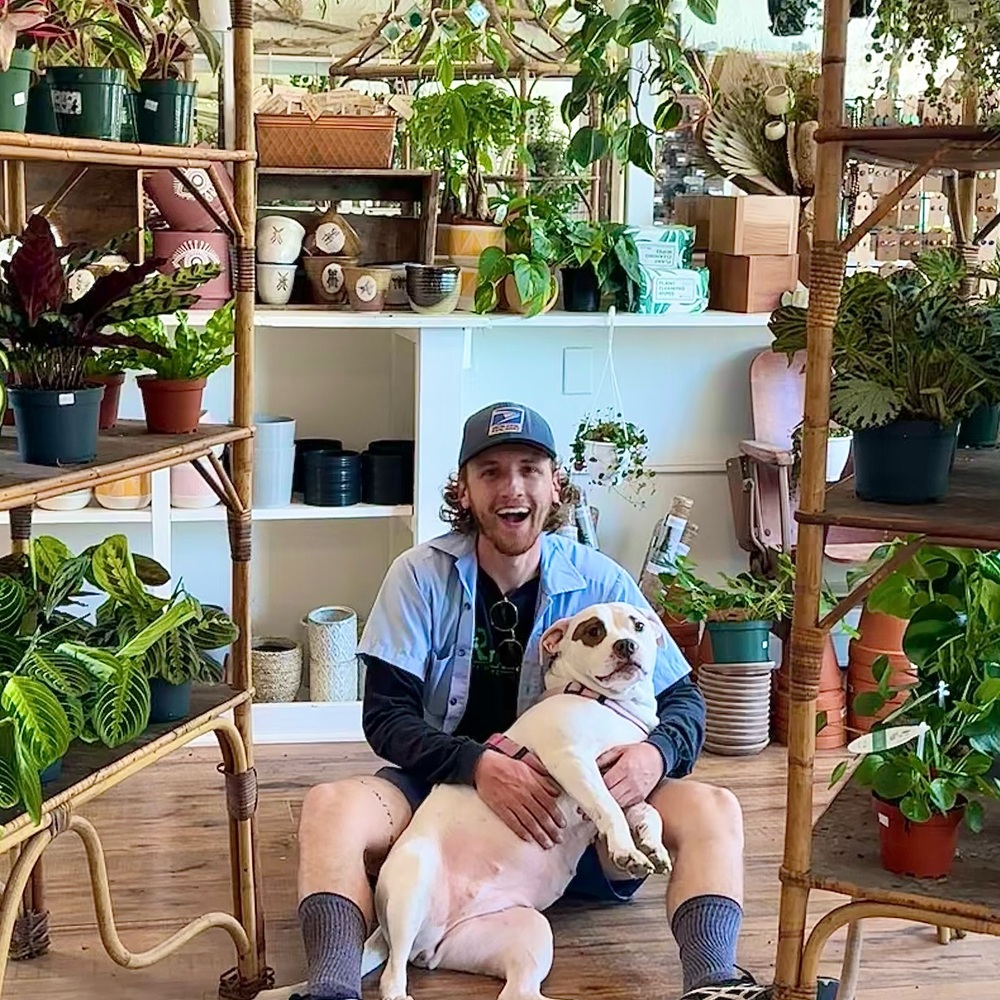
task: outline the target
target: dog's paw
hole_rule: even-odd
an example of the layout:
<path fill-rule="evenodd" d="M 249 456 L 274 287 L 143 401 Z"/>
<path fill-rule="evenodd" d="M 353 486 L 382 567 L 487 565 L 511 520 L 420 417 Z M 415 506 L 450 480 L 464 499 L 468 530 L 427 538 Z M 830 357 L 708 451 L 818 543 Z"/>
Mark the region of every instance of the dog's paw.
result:
<path fill-rule="evenodd" d="M 644 877 L 652 874 L 655 870 L 654 864 L 649 857 L 633 845 L 616 847 L 609 846 L 609 857 L 615 867 L 635 877 Z"/>
<path fill-rule="evenodd" d="M 664 874 L 672 871 L 672 860 L 666 849 L 648 830 L 640 826 L 635 831 L 637 842 L 640 849 L 649 859 L 655 872 L 659 874 Z"/>

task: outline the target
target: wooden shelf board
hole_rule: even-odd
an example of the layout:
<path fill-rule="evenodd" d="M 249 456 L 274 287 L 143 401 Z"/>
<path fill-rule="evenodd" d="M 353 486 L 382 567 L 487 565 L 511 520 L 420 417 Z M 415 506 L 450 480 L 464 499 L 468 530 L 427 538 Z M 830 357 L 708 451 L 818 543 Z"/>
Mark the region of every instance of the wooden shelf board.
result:
<path fill-rule="evenodd" d="M 871 792 L 849 779 L 818 820 L 813 831 L 810 885 L 815 888 L 851 896 L 859 900 L 894 903 L 1000 922 L 1000 881 L 995 877 L 1000 859 L 1000 811 L 987 804 L 985 826 L 980 834 L 973 834 L 964 827 L 960 830 L 959 849 L 951 874 L 943 879 L 919 879 L 893 875 L 880 866 L 877 821 L 871 805 Z"/>
<path fill-rule="evenodd" d="M 190 715 L 178 722 L 152 725 L 135 740 L 123 746 L 111 749 L 101 745 L 86 745 L 76 741 L 64 759 L 59 778 L 43 787 L 43 816 L 68 803 L 76 806 L 96 797 L 123 781 L 135 771 L 129 766 L 136 763 L 141 767 L 151 765 L 176 748 L 189 742 L 188 735 L 201 724 L 224 714 L 250 698 L 249 692 L 240 692 L 226 684 L 212 685 L 195 685 L 192 690 Z M 0 853 L 5 852 L 36 828 L 26 813 L 11 809 L 0 811 Z"/>
<path fill-rule="evenodd" d="M 207 455 L 214 447 L 252 436 L 251 429 L 228 425 L 202 425 L 195 433 L 178 435 L 155 435 L 147 433 L 144 421 L 121 421 L 114 431 L 102 432 L 99 439 L 97 460 L 88 464 L 57 467 L 30 465 L 20 461 L 14 435 L 0 437 L 0 510 L 29 505 L 34 501 L 113 481 L 131 475 L 149 472 Z"/>
<path fill-rule="evenodd" d="M 73 138 L 26 133 L 0 132 L 0 160 L 72 162 L 87 165 L 119 166 L 125 168 L 205 167 L 212 162 L 254 161 L 256 155 L 252 151 L 158 145 Z"/>
<path fill-rule="evenodd" d="M 433 175 L 433 171 L 424 170 L 371 169 L 351 168 L 347 169 L 326 167 L 257 167 L 257 175 L 272 176 L 303 176 L 336 177 L 377 178 L 383 177 L 391 179 L 427 179 Z"/>
<path fill-rule="evenodd" d="M 996 515 L 1000 499 L 1000 450 L 969 451 L 960 449 L 956 455 L 948 496 L 939 503 L 916 505 L 899 505 L 861 501 L 855 496 L 853 478 L 836 483 L 826 494 L 824 512 L 816 514 L 796 511 L 798 523 L 829 525 L 886 531 L 901 535 L 914 534 L 949 540 L 947 544 L 1000 549 L 1000 520 Z"/>
<path fill-rule="evenodd" d="M 846 157 L 904 169 L 921 163 L 944 147 L 933 172 L 937 173 L 943 170 L 984 170 L 1000 167 L 1000 130 L 971 126 L 951 126 L 919 127 L 914 126 L 897 128 L 851 128 L 819 129 L 815 136 L 817 142 L 840 142 L 844 144 Z"/>

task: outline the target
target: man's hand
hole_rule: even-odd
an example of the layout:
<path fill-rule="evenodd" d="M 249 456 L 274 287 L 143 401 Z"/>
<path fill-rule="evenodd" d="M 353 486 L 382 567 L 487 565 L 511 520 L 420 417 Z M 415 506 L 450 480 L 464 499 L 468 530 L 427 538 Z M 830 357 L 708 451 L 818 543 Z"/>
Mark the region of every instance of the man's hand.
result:
<path fill-rule="evenodd" d="M 523 841 L 534 840 L 547 850 L 562 839 L 561 829 L 565 824 L 565 819 L 555 803 L 561 791 L 555 782 L 540 775 L 526 763 L 506 756 L 499 752 L 488 750 L 479 757 L 474 776 L 475 786 L 481 798 Z"/>
<path fill-rule="evenodd" d="M 664 761 L 658 749 L 647 741 L 623 746 L 613 747 L 598 757 L 597 764 L 603 775 L 606 786 L 620 806 L 625 809 L 644 801 L 664 776 Z"/>

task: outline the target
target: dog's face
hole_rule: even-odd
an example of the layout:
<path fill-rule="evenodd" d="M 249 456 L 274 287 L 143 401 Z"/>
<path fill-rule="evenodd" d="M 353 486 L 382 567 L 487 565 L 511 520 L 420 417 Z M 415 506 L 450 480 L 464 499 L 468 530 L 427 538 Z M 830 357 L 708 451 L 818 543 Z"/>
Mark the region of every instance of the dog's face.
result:
<path fill-rule="evenodd" d="M 620 698 L 633 686 L 645 684 L 652 679 L 658 647 L 665 642 L 665 627 L 656 616 L 625 603 L 605 603 L 590 606 L 572 617 L 555 622 L 542 636 L 541 648 L 548 669 L 546 685 L 573 680 L 610 697 Z"/>

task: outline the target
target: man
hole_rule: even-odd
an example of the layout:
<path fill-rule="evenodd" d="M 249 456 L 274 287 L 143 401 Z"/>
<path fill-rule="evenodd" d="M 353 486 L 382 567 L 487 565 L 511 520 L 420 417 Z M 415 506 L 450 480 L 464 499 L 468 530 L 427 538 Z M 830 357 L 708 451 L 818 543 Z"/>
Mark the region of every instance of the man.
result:
<path fill-rule="evenodd" d="M 561 483 L 552 431 L 540 415 L 520 404 L 498 403 L 472 415 L 465 425 L 457 475 L 446 487 L 443 514 L 453 530 L 402 555 L 390 566 L 358 648 L 367 668 L 363 716 L 364 734 L 375 752 L 396 766 L 311 789 L 304 799 L 300 824 L 299 913 L 307 956 L 310 1000 L 355 1000 L 361 996 L 361 949 L 374 920 L 370 877 L 434 783 L 459 782 L 474 785 L 482 798 L 515 833 L 549 847 L 559 836 L 561 818 L 554 805 L 558 789 L 523 762 L 485 749 L 486 738 L 507 728 L 543 691 L 538 642 L 546 627 L 594 603 L 618 601 L 649 606 L 631 577 L 607 556 L 559 536 Z M 734 965 L 742 914 L 742 815 L 737 799 L 727 790 L 687 779 L 703 743 L 705 707 L 679 649 L 669 640 L 658 659 L 655 675 L 660 724 L 647 741 L 610 751 L 600 762 L 607 786 L 624 809 L 646 798 L 663 817 L 664 841 L 674 860 L 666 906 L 683 968 L 685 1000 L 756 1000 L 770 993 Z M 568 892 L 604 900 L 629 900 L 642 882 L 617 873 L 593 846 L 584 856 Z"/>

